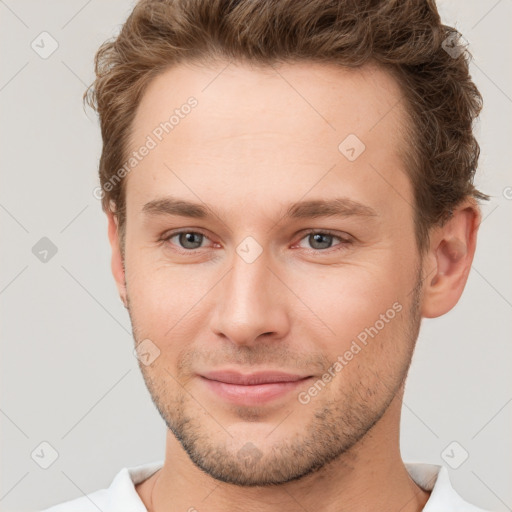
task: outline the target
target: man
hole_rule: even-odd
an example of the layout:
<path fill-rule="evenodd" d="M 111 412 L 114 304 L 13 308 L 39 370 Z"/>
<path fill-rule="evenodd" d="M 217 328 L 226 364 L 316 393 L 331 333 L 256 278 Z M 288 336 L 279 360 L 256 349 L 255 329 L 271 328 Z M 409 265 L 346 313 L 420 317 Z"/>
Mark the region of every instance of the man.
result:
<path fill-rule="evenodd" d="M 168 428 L 165 461 L 122 470 L 109 488 L 55 507 L 50 511 L 300 511 L 477 511 L 452 489 L 445 467 L 403 463 L 399 449 L 399 420 L 405 381 L 422 319 L 439 317 L 454 307 L 462 294 L 474 256 L 480 213 L 477 199 L 487 198 L 472 185 L 479 152 L 471 127 L 481 108 L 481 96 L 469 76 L 467 53 L 458 46 L 457 31 L 442 25 L 433 0 L 386 1 L 312 0 L 145 0 L 137 4 L 118 37 L 100 47 L 96 62 L 97 78 L 87 97 L 100 114 L 103 141 L 98 194 L 108 218 L 113 274 L 130 317 L 141 370 L 154 402 Z"/>

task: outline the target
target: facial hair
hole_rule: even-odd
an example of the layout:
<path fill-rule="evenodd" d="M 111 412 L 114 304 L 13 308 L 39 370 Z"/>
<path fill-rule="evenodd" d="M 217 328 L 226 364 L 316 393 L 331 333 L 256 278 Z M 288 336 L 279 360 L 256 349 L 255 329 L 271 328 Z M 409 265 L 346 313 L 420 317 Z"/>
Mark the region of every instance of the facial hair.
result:
<path fill-rule="evenodd" d="M 283 367 L 290 368 L 294 363 L 297 368 L 311 369 L 314 364 L 325 369 L 333 363 L 324 356 L 299 357 L 276 344 L 262 344 L 252 347 L 231 348 L 225 354 L 221 349 L 207 355 L 193 350 L 185 349 L 180 353 L 175 376 L 166 368 L 139 363 L 145 382 L 154 403 L 164 421 L 195 465 L 216 480 L 244 487 L 279 485 L 303 478 L 346 455 L 347 462 L 350 450 L 362 440 L 382 417 L 405 382 L 421 323 L 420 300 L 422 284 L 420 267 L 415 286 L 408 296 L 410 304 L 404 305 L 402 323 L 392 336 L 378 342 L 376 338 L 369 343 L 385 343 L 382 349 L 391 350 L 395 346 L 405 347 L 400 354 L 399 366 L 391 372 L 386 370 L 379 372 L 379 367 L 361 366 L 361 378 L 344 381 L 342 389 L 338 389 L 328 400 L 320 397 L 310 402 L 304 412 L 309 418 L 304 425 L 302 410 L 297 407 L 286 420 L 288 428 L 292 421 L 297 425 L 292 434 L 274 444 L 257 439 L 233 439 L 208 411 L 188 390 L 193 363 L 199 361 L 217 361 L 219 366 L 227 361 L 247 366 L 254 364 L 282 361 L 286 363 Z M 260 407 L 240 407 L 231 409 L 239 421 L 257 422 L 263 413 Z M 128 308 L 135 338 L 138 330 L 133 317 L 128 295 Z M 329 386 L 337 386 L 334 377 Z"/>

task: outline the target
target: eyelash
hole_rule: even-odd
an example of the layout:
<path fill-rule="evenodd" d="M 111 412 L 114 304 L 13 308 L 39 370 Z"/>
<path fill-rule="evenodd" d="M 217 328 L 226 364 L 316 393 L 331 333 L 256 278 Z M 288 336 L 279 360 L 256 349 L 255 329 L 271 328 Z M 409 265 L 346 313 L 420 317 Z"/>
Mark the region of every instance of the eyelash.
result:
<path fill-rule="evenodd" d="M 325 249 L 306 249 L 307 253 L 326 254 L 341 250 L 345 250 L 354 242 L 349 237 L 345 238 L 329 230 L 319 230 L 311 229 L 302 235 L 299 241 L 296 245 L 309 236 L 313 234 L 318 234 L 330 236 L 340 241 L 337 248 L 336 246 Z M 170 240 L 178 235 L 186 233 L 191 234 L 198 234 L 208 239 L 208 236 L 200 231 L 186 230 L 182 230 L 170 233 L 163 236 L 159 241 L 170 243 Z M 170 244 L 174 246 L 176 251 L 182 254 L 194 254 L 204 248 L 190 249 L 186 249 Z"/>

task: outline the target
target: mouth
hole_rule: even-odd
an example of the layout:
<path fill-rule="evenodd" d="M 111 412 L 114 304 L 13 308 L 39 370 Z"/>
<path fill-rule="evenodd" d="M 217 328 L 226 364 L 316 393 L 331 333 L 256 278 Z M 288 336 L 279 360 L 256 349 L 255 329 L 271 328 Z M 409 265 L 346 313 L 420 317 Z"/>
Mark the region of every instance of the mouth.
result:
<path fill-rule="evenodd" d="M 283 397 L 312 378 L 312 376 L 297 375 L 278 371 L 267 371 L 248 374 L 243 374 L 233 371 L 217 371 L 213 372 L 205 372 L 199 375 L 201 380 L 209 390 L 219 397 L 230 402 L 240 405 L 256 405 L 265 403 L 278 398 Z"/>

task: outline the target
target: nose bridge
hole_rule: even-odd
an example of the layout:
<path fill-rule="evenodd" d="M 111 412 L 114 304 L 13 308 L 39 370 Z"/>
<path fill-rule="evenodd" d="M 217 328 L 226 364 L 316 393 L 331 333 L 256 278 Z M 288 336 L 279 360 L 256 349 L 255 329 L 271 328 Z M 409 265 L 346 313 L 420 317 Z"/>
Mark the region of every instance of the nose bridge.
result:
<path fill-rule="evenodd" d="M 254 253 L 256 249 L 249 240 L 247 243 L 242 242 L 237 249 L 237 253 L 233 255 L 232 266 L 227 276 L 222 280 L 212 327 L 218 335 L 223 335 L 238 344 L 249 344 L 256 340 L 261 334 L 273 334 L 278 337 L 283 335 L 286 331 L 288 321 L 282 294 L 277 288 L 280 284 L 269 268 L 271 265 L 270 258 L 259 249 L 259 254 Z"/>

